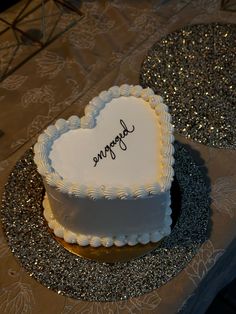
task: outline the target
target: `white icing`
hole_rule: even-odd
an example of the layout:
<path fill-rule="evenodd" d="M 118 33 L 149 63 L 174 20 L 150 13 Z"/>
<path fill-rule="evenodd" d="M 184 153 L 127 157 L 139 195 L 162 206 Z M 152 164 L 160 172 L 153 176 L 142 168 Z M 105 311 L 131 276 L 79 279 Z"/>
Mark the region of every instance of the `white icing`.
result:
<path fill-rule="evenodd" d="M 45 160 L 34 158 L 34 162 L 35 161 L 37 165 L 37 169 L 40 174 L 42 175 L 46 175 L 46 176 L 50 174 L 51 174 L 51 168 L 48 162 Z"/>
<path fill-rule="evenodd" d="M 44 150 L 44 146 L 41 144 L 37 142 L 34 146 L 34 151 L 37 156 L 38 156 L 39 153 L 42 153 L 40 152 Z"/>
<path fill-rule="evenodd" d="M 139 198 L 143 198 L 147 196 L 149 193 L 149 191 L 144 187 L 139 187 L 135 189 L 134 188 L 134 193 L 133 193 L 135 197 Z"/>
<path fill-rule="evenodd" d="M 89 187 L 88 190 L 88 194 L 91 198 L 95 200 L 102 197 L 103 193 L 101 189 L 102 188 L 96 187 Z"/>
<path fill-rule="evenodd" d="M 81 119 L 81 128 L 88 129 L 90 129 L 94 127 L 95 125 L 95 121 L 92 116 L 83 116 Z M 77 130 L 79 129 L 75 130 L 75 131 L 79 131 Z"/>
<path fill-rule="evenodd" d="M 141 235 L 138 237 L 138 242 L 142 244 L 148 244 L 146 243 L 150 242 L 150 237 L 149 233 L 145 233 Z"/>
<path fill-rule="evenodd" d="M 80 127 L 80 120 L 78 116 L 72 115 L 74 116 L 71 116 L 68 120 L 69 125 L 70 129 L 76 129 Z"/>
<path fill-rule="evenodd" d="M 160 184 L 156 183 L 150 183 L 152 184 L 148 184 L 146 187 L 147 191 L 151 194 L 155 194 L 154 195 L 159 193 L 161 192 L 161 188 Z"/>
<path fill-rule="evenodd" d="M 118 86 L 114 86 L 108 89 L 110 90 L 107 91 L 111 92 L 112 96 L 115 98 L 119 97 L 120 95 L 120 88 Z"/>
<path fill-rule="evenodd" d="M 119 190 L 115 187 L 109 187 L 105 189 L 104 190 L 104 194 L 108 200 L 111 200 L 116 198 L 117 196 L 117 190 Z M 103 185 L 102 187 L 104 187 Z M 102 189 L 103 191 L 103 188 Z"/>
<path fill-rule="evenodd" d="M 169 124 L 171 121 L 171 117 L 166 111 L 162 111 L 160 115 L 160 117 L 164 123 Z"/>
<path fill-rule="evenodd" d="M 99 113 L 99 109 L 95 106 L 91 104 L 90 104 L 86 106 L 85 109 L 85 115 L 86 115 L 90 117 L 94 117 Z"/>
<path fill-rule="evenodd" d="M 91 100 L 89 104 L 94 105 L 94 108 L 95 106 L 98 110 L 102 110 L 100 109 L 104 108 L 106 102 L 101 99 L 101 98 L 97 96 L 95 97 Z"/>
<path fill-rule="evenodd" d="M 103 237 L 101 240 L 101 244 L 106 247 L 111 247 L 114 243 L 113 238 L 111 237 Z"/>
<path fill-rule="evenodd" d="M 169 166 L 169 159 L 168 161 L 169 156 L 170 156 L 174 153 L 174 149 L 173 146 L 170 146 L 166 145 L 162 147 L 161 152 L 163 156 L 164 156 L 167 160 Z"/>
<path fill-rule="evenodd" d="M 58 131 L 62 134 L 69 130 L 69 126 L 66 120 L 64 119 L 58 119 L 55 124 L 56 127 Z"/>
<path fill-rule="evenodd" d="M 155 243 L 156 242 L 160 241 L 162 237 L 159 231 L 156 231 L 152 233 L 151 232 L 150 241 Z"/>
<path fill-rule="evenodd" d="M 165 225 L 164 229 L 162 233 L 163 236 L 167 236 L 171 233 L 171 229 L 170 225 Z"/>
<path fill-rule="evenodd" d="M 123 188 L 118 189 L 117 194 L 119 198 L 124 199 L 128 199 L 132 197 L 133 196 L 133 192 L 132 192 L 131 188 L 125 187 Z"/>
<path fill-rule="evenodd" d="M 45 133 L 52 139 L 50 140 L 55 140 L 58 136 L 59 138 L 59 133 L 55 125 L 51 125 L 47 127 L 45 131 Z"/>
<path fill-rule="evenodd" d="M 75 234 L 69 231 L 65 231 L 67 232 L 64 232 L 64 240 L 69 243 L 77 243 L 77 239 Z"/>
<path fill-rule="evenodd" d="M 129 235 L 127 238 L 127 243 L 129 246 L 133 246 L 137 244 L 138 242 L 138 235 L 134 234 L 133 235 Z"/>
<path fill-rule="evenodd" d="M 64 229 L 60 227 L 60 226 L 55 223 L 54 228 L 49 225 L 49 227 L 53 229 L 54 230 L 54 234 L 59 237 L 62 238 L 66 239 L 64 237 Z"/>
<path fill-rule="evenodd" d="M 165 224 L 165 225 L 170 226 L 172 222 L 172 220 L 170 216 L 166 215 L 165 218 L 165 222 L 164 220 Z"/>
<path fill-rule="evenodd" d="M 152 95 L 150 96 L 149 97 L 149 103 L 152 108 L 155 109 L 155 107 L 161 104 L 163 99 L 162 98 L 161 96 L 156 95 Z"/>
<path fill-rule="evenodd" d="M 54 186 L 55 186 L 55 187 L 60 185 L 60 183 L 59 183 L 61 180 L 60 176 L 58 174 L 54 173 L 50 173 L 46 178 L 46 181 L 49 185 Z"/>
<path fill-rule="evenodd" d="M 41 144 L 48 142 L 50 138 L 48 135 L 49 134 L 43 133 L 39 135 L 38 139 L 38 143 L 43 143 Z"/>
<path fill-rule="evenodd" d="M 97 237 L 92 237 L 90 241 L 90 245 L 93 247 L 97 247 L 101 246 L 102 243 L 101 238 Z"/>
<path fill-rule="evenodd" d="M 80 119 L 73 116 L 66 121 L 63 119 L 59 119 L 56 124 L 57 127 L 62 135 L 59 139 L 61 139 L 67 132 L 69 128 L 76 131 L 79 129 L 75 127 L 80 125 L 85 133 L 96 126 L 96 121 L 99 122 L 99 117 L 102 122 L 102 111 L 98 112 L 98 108 L 100 110 L 106 105 L 107 108 L 112 108 L 111 103 L 116 99 L 111 99 L 119 94 L 132 95 L 136 95 L 135 98 L 140 96 L 146 99 L 153 99 L 153 93 L 151 89 L 142 89 L 141 86 L 130 86 L 124 83 L 120 88 L 116 86 L 112 87 L 107 93 L 106 91 L 99 93 L 103 100 L 99 97 L 95 97 L 90 103 L 90 109 L 88 109 L 88 115 Z M 116 197 L 123 199 L 133 197 L 145 197 L 147 193 L 154 194 L 155 192 L 160 193 L 159 189 L 150 189 L 150 181 L 154 182 L 160 186 L 162 191 L 166 190 L 169 188 L 171 181 L 171 175 L 173 172 L 168 168 L 171 168 L 173 163 L 173 156 L 168 156 L 168 147 L 164 150 L 160 148 L 160 158 L 167 160 L 167 164 L 158 171 L 154 171 L 155 177 L 154 179 L 145 174 L 145 178 L 148 178 L 149 182 L 142 182 L 143 186 L 142 188 L 136 189 L 123 186 L 115 191 L 117 191 Z M 44 176 L 50 175 L 50 172 L 55 172 L 51 167 L 51 160 L 48 159 L 48 154 L 55 143 L 55 138 L 59 135 L 56 133 L 55 128 L 47 129 L 39 138 L 38 142 L 42 144 L 42 147 L 35 145 L 35 161 L 37 164 L 39 172 Z M 159 103 L 155 108 L 156 115 L 158 121 L 156 124 L 160 126 L 160 132 L 156 132 L 160 135 L 160 139 L 156 141 L 165 146 L 172 146 L 173 138 L 172 132 L 173 128 L 170 122 L 170 118 L 169 114 L 165 112 L 168 108 L 162 102 L 162 98 L 158 95 L 156 99 Z M 70 185 L 69 193 L 79 196 L 88 196 L 88 186 L 95 188 L 94 181 L 89 182 L 90 185 L 87 185 L 85 193 L 81 193 L 80 185 L 83 185 L 80 180 L 79 183 L 73 182 L 73 189 Z M 101 193 L 95 192 L 90 193 L 91 197 L 106 197 L 113 200 L 115 196 L 111 189 L 112 186 L 107 186 L 106 184 L 102 183 L 103 188 Z M 163 164 L 162 159 L 160 163 L 158 160 L 159 155 L 155 153 L 151 155 L 157 157 L 155 160 L 150 162 L 150 154 L 146 154 L 146 165 L 130 173 L 140 173 L 140 170 L 151 164 Z M 61 183 L 61 191 L 68 191 L 68 187 Z M 135 117 L 139 115 L 135 107 L 132 113 Z M 124 107 L 125 118 L 127 115 L 127 109 L 129 106 Z M 78 151 L 79 157 L 84 150 L 80 148 Z M 137 182 L 132 183 L 128 186 L 136 185 L 137 187 Z M 149 141 L 156 143 L 152 139 L 154 132 Z M 109 99 L 113 100 L 107 105 L 106 103 Z M 173 149 L 169 149 L 169 153 L 173 154 Z M 92 113 L 92 107 L 94 107 L 95 114 Z M 134 195 L 135 191 L 139 191 L 137 195 Z M 153 105 L 149 104 L 151 111 Z M 143 121 L 149 119 L 144 117 Z M 108 115 L 108 121 L 110 120 L 109 113 Z M 132 146 L 132 151 L 136 151 L 135 150 Z M 111 134 L 107 132 L 103 134 Z M 145 160 L 142 156 L 141 160 Z M 116 169 L 120 169 L 120 167 L 116 167 Z M 109 172 L 108 168 L 105 172 Z M 130 102 L 131 97 L 128 97 Z M 55 185 L 55 182 L 50 182 Z M 125 181 L 123 178 L 122 183 Z M 117 185 L 117 183 L 112 184 Z"/>
<path fill-rule="evenodd" d="M 73 184 L 71 187 L 71 190 L 72 194 L 73 194 L 77 197 L 82 197 L 82 198 L 86 196 L 87 196 L 87 187 L 84 185 Z"/>
<path fill-rule="evenodd" d="M 145 90 L 144 88 L 141 94 L 141 97 L 146 101 L 148 101 L 150 96 L 154 95 L 154 93 L 152 89 L 150 88 L 146 88 Z"/>
<path fill-rule="evenodd" d="M 77 243 L 82 246 L 86 246 L 89 245 L 89 238 L 87 236 L 83 235 L 78 235 L 77 238 Z"/>
<path fill-rule="evenodd" d="M 153 91 L 149 88 L 143 89 L 139 86 L 130 86 L 125 84 L 120 87 L 114 86 L 93 99 L 85 109 L 85 116 L 80 119 L 74 115 L 67 120 L 59 119 L 54 126 L 49 126 L 39 138 L 38 142 L 35 146 L 35 161 L 39 171 L 43 176 L 50 203 L 45 206 L 44 215 L 56 235 L 71 243 L 77 243 L 83 246 L 90 245 L 94 247 L 102 246 L 109 247 L 113 245 L 120 246 L 141 243 L 156 242 L 170 233 L 171 218 L 170 199 L 170 188 L 173 177 L 173 140 L 171 120 L 167 107 L 160 96 L 153 95 Z M 94 157 L 122 131 L 121 118 L 131 130 L 135 125 L 135 130 L 123 138 L 127 148 L 124 152 L 117 143 L 112 148 L 116 156 L 115 160 L 110 157 L 100 160 L 94 168 Z M 88 165 L 89 155 L 92 159 Z"/>
<path fill-rule="evenodd" d="M 114 241 L 114 244 L 119 247 L 121 247 L 127 244 L 127 241 L 125 236 L 123 235 L 119 235 L 119 237 L 118 235 Z"/>
<path fill-rule="evenodd" d="M 109 91 L 102 91 L 99 95 L 99 96 L 105 103 L 109 102 L 112 98 L 112 93 Z"/>
<path fill-rule="evenodd" d="M 163 111 L 163 106 L 161 104 L 157 104 L 155 107 L 155 111 L 158 116 L 160 116 Z"/>
<path fill-rule="evenodd" d="M 136 86 L 132 86 L 130 90 L 130 94 L 133 96 L 138 97 L 140 97 L 143 90 L 141 86 L 139 85 L 134 85 Z"/>
<path fill-rule="evenodd" d="M 120 92 L 121 96 L 129 96 L 130 94 L 130 92 L 131 86 L 127 84 L 124 84 L 120 86 Z"/>

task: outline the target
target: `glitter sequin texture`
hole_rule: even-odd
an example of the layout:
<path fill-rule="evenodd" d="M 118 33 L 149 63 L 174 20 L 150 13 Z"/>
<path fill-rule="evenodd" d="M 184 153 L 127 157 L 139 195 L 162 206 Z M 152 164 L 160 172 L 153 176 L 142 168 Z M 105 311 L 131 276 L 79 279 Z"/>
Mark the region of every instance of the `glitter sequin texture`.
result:
<path fill-rule="evenodd" d="M 44 193 L 43 183 L 41 177 L 37 172 L 33 159 L 33 154 L 32 150 L 27 151 L 23 157 L 17 163 L 8 180 L 3 197 L 1 210 L 3 226 L 11 249 L 22 265 L 32 276 L 44 285 L 60 294 L 83 300 L 98 301 L 111 301 L 124 300 L 131 297 L 139 296 L 163 285 L 184 268 L 196 253 L 199 247 L 206 238 L 209 216 L 209 190 L 205 184 L 205 180 L 199 169 L 195 164 L 187 151 L 179 144 L 175 144 L 175 172 L 181 195 L 180 215 L 170 235 L 162 242 L 160 247 L 143 257 L 124 263 L 106 264 L 84 259 L 70 253 L 57 243 L 49 232 L 42 214 L 42 201 Z"/>
<path fill-rule="evenodd" d="M 168 35 L 153 46 L 145 59 L 141 70 L 140 83 L 143 87 L 151 87 L 158 94 L 162 95 L 167 105 L 169 106 L 176 132 L 192 140 L 211 146 L 221 148 L 236 148 L 236 113 L 235 90 L 236 82 L 235 78 L 236 68 L 236 25 L 232 24 L 215 24 L 203 24 L 189 26 Z"/>

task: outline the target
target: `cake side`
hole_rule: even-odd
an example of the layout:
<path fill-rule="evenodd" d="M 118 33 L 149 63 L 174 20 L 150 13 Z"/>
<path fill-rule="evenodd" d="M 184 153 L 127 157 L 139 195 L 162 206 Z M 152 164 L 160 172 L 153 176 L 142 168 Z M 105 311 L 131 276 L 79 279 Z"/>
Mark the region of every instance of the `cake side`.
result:
<path fill-rule="evenodd" d="M 138 243 L 145 244 L 149 242 L 157 242 L 162 238 L 170 233 L 170 228 L 172 221 L 171 216 L 170 199 L 170 195 L 169 191 L 157 195 L 152 197 L 143 198 L 138 200 L 132 199 L 123 200 L 119 199 L 110 200 L 104 199 L 100 199 L 95 201 L 89 198 L 83 198 L 79 199 L 56 190 L 56 189 L 45 184 L 47 193 L 44 202 L 44 215 L 50 227 L 56 235 L 62 238 L 69 243 L 77 243 L 80 245 L 89 245 L 95 247 L 102 245 L 108 247 L 114 245 L 118 246 L 129 245 L 135 245 Z"/>

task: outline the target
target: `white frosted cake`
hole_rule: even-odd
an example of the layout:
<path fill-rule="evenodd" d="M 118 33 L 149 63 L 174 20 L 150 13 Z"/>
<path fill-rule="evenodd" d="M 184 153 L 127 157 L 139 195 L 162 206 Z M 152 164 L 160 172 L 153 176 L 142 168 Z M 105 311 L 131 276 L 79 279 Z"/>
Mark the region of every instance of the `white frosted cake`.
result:
<path fill-rule="evenodd" d="M 34 147 L 35 156 L 34 160 L 43 179 L 46 191 L 44 202 L 44 215 L 49 225 L 53 230 L 56 236 L 63 238 L 67 242 L 76 243 L 82 246 L 90 245 L 94 247 L 103 246 L 109 247 L 113 245 L 120 246 L 128 245 L 145 244 L 149 242 L 156 242 L 170 233 L 171 218 L 170 197 L 170 189 L 173 178 L 173 131 L 167 107 L 160 96 L 155 95 L 150 88 L 144 89 L 140 86 L 125 85 L 115 86 L 106 91 L 101 92 L 98 97 L 93 98 L 85 109 L 85 115 L 81 118 L 72 115 L 68 120 L 60 119 L 56 121 L 55 125 L 50 125 L 39 137 Z"/>

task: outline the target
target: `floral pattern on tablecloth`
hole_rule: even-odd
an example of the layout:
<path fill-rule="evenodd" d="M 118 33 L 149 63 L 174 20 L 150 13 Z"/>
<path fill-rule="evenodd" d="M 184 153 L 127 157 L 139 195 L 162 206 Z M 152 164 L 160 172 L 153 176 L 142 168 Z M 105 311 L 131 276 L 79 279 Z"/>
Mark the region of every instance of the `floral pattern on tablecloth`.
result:
<path fill-rule="evenodd" d="M 23 75 L 13 74 L 12 75 L 7 77 L 1 84 L 0 82 L 0 87 L 9 91 L 12 91 L 17 89 L 21 87 L 21 85 L 25 83 L 27 81 L 28 77 Z"/>
<path fill-rule="evenodd" d="M 5 238 L 4 239 L 3 235 L 0 234 L 0 259 L 9 254 L 10 252 L 10 250 Z"/>
<path fill-rule="evenodd" d="M 145 295 L 139 298 L 135 298 L 130 300 L 115 302 L 90 302 L 77 301 L 70 299 L 66 299 L 64 307 L 61 314 L 76 314 L 78 313 L 83 314 L 87 314 L 91 313 L 98 314 L 108 313 L 110 314 L 127 313 L 131 314 L 142 313 L 149 314 L 153 313 L 157 313 L 159 305 L 161 301 L 160 295 L 156 292 L 154 293 Z"/>
<path fill-rule="evenodd" d="M 206 275 L 209 271 L 216 263 L 219 258 L 223 255 L 225 250 L 223 249 L 216 249 L 211 241 L 212 240 L 208 240 L 201 247 L 191 263 L 189 264 L 185 270 L 185 272 L 193 283 L 196 288 L 198 285 Z"/>
<path fill-rule="evenodd" d="M 235 216 L 236 210 L 236 177 L 235 175 L 233 176 L 221 177 L 216 180 L 212 186 L 212 194 L 211 192 L 213 202 L 212 206 L 218 211 L 223 214 L 229 215 L 231 219 Z"/>
<path fill-rule="evenodd" d="M 166 34 L 187 24 L 216 21 L 227 22 L 235 22 L 235 14 L 228 11 L 220 10 L 220 1 L 215 0 L 147 1 L 84 1 L 81 10 L 85 17 L 50 45 L 23 65 L 0 84 L 0 105 L 2 109 L 0 113 L 0 128 L 4 134 L 0 138 L 0 190 L 2 191 L 9 172 L 17 160 L 31 144 L 43 128 L 59 117 L 67 118 L 72 114 L 83 114 L 83 109 L 90 99 L 111 85 L 124 83 L 135 84 L 139 83 L 139 72 L 142 61 L 148 50 L 155 42 Z M 187 310 L 187 301 L 199 297 L 194 291 L 222 257 L 235 233 L 235 213 L 236 169 L 234 152 L 219 152 L 190 143 L 204 158 L 198 166 L 203 170 L 207 167 L 211 183 L 212 207 L 212 229 L 208 239 L 185 270 L 161 288 L 138 298 L 117 302 L 102 303 L 77 301 L 57 294 L 36 282 L 24 271 L 10 252 L 1 228 L 0 229 L 0 312 L 5 314 L 42 314 L 42 306 L 46 313 L 70 314 L 85 313 L 135 314 L 140 313 L 176 313 L 181 306 Z M 11 55 L 15 50 L 17 58 L 32 47 L 28 46 L 16 47 L 12 34 L 6 32 L 0 46 L 0 72 L 8 63 Z M 64 15 L 58 27 L 62 29 L 70 22 L 70 16 Z M 216 229 L 215 222 L 220 226 L 222 216 L 225 224 L 224 231 Z M 5 119 L 7 115 L 11 123 Z"/>
<path fill-rule="evenodd" d="M 17 272 L 12 269 L 8 269 L 8 276 L 17 280 L 7 285 L 2 285 L 0 288 L 0 313 L 5 314 L 29 314 L 33 313 L 32 309 L 35 302 L 33 292 L 31 286 L 28 284 L 23 282 L 22 275 L 22 271 Z"/>

